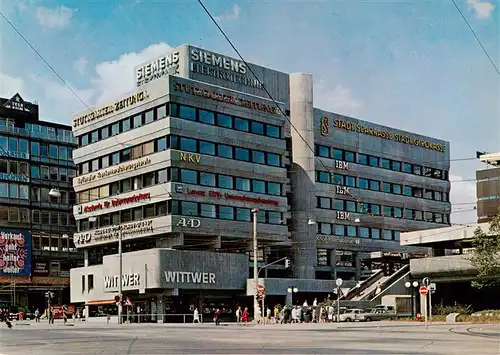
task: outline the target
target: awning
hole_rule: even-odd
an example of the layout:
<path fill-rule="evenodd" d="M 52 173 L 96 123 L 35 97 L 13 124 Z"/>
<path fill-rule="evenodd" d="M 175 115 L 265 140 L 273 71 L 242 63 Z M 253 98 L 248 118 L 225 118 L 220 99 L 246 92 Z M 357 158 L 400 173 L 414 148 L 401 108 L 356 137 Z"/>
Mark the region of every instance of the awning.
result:
<path fill-rule="evenodd" d="M 98 300 L 96 301 L 89 301 L 84 305 L 88 306 L 103 305 L 107 305 L 114 304 L 117 302 L 114 300 Z"/>

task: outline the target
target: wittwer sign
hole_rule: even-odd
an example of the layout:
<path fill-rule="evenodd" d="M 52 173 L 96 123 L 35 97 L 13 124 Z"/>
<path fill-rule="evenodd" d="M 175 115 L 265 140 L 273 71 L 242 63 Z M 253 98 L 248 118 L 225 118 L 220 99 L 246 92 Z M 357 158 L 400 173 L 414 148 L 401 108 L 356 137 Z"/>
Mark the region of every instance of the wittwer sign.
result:
<path fill-rule="evenodd" d="M 195 272 L 187 271 L 189 272 L 181 271 L 164 271 L 164 275 L 166 283 L 185 283 L 190 284 L 216 284 L 216 277 L 215 273 L 203 272 Z"/>

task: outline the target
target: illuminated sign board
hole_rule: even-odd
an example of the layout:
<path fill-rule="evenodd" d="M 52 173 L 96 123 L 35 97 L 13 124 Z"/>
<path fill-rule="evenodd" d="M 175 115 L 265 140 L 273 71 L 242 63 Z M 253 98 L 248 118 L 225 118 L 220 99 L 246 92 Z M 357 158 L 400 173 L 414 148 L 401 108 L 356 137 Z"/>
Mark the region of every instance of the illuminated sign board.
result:
<path fill-rule="evenodd" d="M 199 164 L 201 159 L 201 156 L 198 154 L 181 152 L 180 155 L 180 160 L 183 161 L 191 163 Z"/>
<path fill-rule="evenodd" d="M 174 52 L 163 55 L 137 68 L 136 69 L 136 86 L 139 87 L 150 82 L 154 80 L 159 79 L 167 75 L 175 75 L 179 74 L 179 59 L 180 55 L 178 51 L 174 51 Z"/>
<path fill-rule="evenodd" d="M 198 190 L 186 189 L 186 194 L 204 197 L 208 196 L 208 197 L 216 199 L 221 199 L 237 201 L 247 202 L 259 204 L 279 206 L 279 200 L 260 198 L 261 197 L 256 198 L 243 195 L 237 195 L 229 193 L 223 193 L 213 190 L 207 192 L 207 191 Z"/>
<path fill-rule="evenodd" d="M 276 105 L 259 102 L 245 99 L 241 99 L 231 95 L 208 90 L 186 84 L 182 84 L 175 82 L 174 85 L 174 91 L 186 93 L 206 98 L 213 100 L 222 102 L 227 103 L 238 106 L 256 110 L 262 112 L 274 114 L 279 115 L 280 111 Z"/>
<path fill-rule="evenodd" d="M 106 241 L 112 242 L 118 240 L 120 232 L 122 234 L 122 238 L 149 233 L 152 233 L 154 229 L 152 220 L 141 221 L 129 223 L 98 229 L 92 231 L 74 234 L 74 244 L 78 247 L 90 244 Z"/>
<path fill-rule="evenodd" d="M 330 125 L 329 122 L 329 118 L 325 116 L 324 116 L 320 119 L 320 123 L 321 135 L 324 136 L 328 136 L 329 134 Z"/>
<path fill-rule="evenodd" d="M 93 173 L 80 177 L 75 180 L 77 184 L 82 184 L 91 182 L 100 179 L 130 171 L 136 170 L 146 166 L 151 163 L 151 159 L 147 158 L 139 161 L 110 168 L 107 169 L 101 172 Z"/>
<path fill-rule="evenodd" d="M 146 100 L 149 98 L 149 93 L 145 90 L 133 94 L 123 99 L 117 101 L 110 105 L 102 107 L 84 115 L 77 117 L 73 119 L 73 128 L 77 128 L 109 115 L 113 113 L 118 112 L 126 108 Z"/>
<path fill-rule="evenodd" d="M 360 239 L 356 238 L 335 237 L 333 236 L 317 236 L 317 241 L 318 243 L 329 244 L 343 244 L 350 245 L 348 244 L 355 245 L 360 245 Z"/>
<path fill-rule="evenodd" d="M 256 78 L 247 76 L 249 72 L 247 65 L 242 61 L 226 57 L 222 55 L 195 48 L 191 48 L 190 57 L 191 62 L 190 67 L 191 72 L 225 80 L 251 87 L 262 89 L 262 85 Z"/>
<path fill-rule="evenodd" d="M 146 193 L 141 193 L 133 195 L 129 197 L 122 198 L 118 198 L 102 202 L 84 206 L 80 205 L 77 209 L 77 213 L 88 213 L 92 212 L 106 208 L 113 207 L 117 207 L 126 204 L 138 202 L 144 200 L 150 200 L 150 192 Z"/>
<path fill-rule="evenodd" d="M 347 131 L 351 131 L 376 137 L 387 140 L 393 140 L 397 142 L 424 148 L 440 152 L 445 152 L 445 145 L 440 143 L 436 143 L 417 138 L 412 137 L 404 135 L 369 127 L 364 126 L 340 119 L 336 119 L 333 124 L 335 128 L 341 129 Z M 323 133 L 323 127 L 322 130 Z"/>

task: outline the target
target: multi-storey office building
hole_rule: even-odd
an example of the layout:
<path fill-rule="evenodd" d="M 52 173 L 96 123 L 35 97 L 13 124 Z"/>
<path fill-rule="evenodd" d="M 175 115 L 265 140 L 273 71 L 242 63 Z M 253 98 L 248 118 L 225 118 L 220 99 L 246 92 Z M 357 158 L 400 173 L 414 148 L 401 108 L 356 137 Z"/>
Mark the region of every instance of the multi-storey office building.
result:
<path fill-rule="evenodd" d="M 488 168 L 476 171 L 477 208 L 477 213 L 478 223 L 490 222 L 499 212 L 500 202 L 500 169 L 498 165 L 500 161 L 500 153 L 494 153 L 492 154 L 485 154 L 480 156 L 480 160 L 490 165 Z"/>
<path fill-rule="evenodd" d="M 71 182 L 76 175 L 76 169 L 72 159 L 73 150 L 77 145 L 71 131 L 71 127 L 39 120 L 38 105 L 23 100 L 17 93 L 10 99 L 0 98 L 0 220 L 1 227 L 0 246 L 0 301 L 3 305 L 32 310 L 36 308 L 43 310 L 45 306 L 44 292 L 53 291 L 55 298 L 51 301 L 56 303 L 69 302 L 69 269 L 83 265 L 82 252 L 75 249 L 73 242 L 73 236 L 75 225 L 71 206 L 76 202 Z M 52 188 L 60 190 L 61 198 L 50 197 L 49 192 Z"/>
<path fill-rule="evenodd" d="M 73 118 L 73 131 L 80 144 L 73 156 L 79 171 L 73 182 L 79 203 L 74 209 L 79 231 L 75 236 L 76 247 L 84 250 L 86 267 L 72 270 L 72 302 L 85 302 L 89 305 L 112 303 L 117 290 L 118 273 L 117 240 L 122 236 L 124 253 L 122 283 L 125 294 L 150 314 L 172 313 L 183 313 L 196 306 L 204 310 L 219 306 L 233 307 L 235 300 L 252 304 L 245 297 L 254 293 L 252 265 L 252 209 L 258 209 L 259 267 L 287 257 L 292 259 L 290 271 L 280 262 L 261 270 L 259 276 L 269 299 L 283 302 L 289 286 L 297 288 L 302 299 L 331 293 L 336 276 L 354 281 L 360 278 L 362 253 L 373 251 L 405 252 L 417 250 L 399 246 L 398 238 L 401 231 L 449 225 L 449 145 L 445 142 L 314 109 L 312 102 L 312 78 L 304 74 L 289 75 L 189 46 L 181 46 L 173 52 L 136 68 L 137 90 L 123 98 Z M 251 71 L 262 81 L 254 81 Z M 277 101 L 270 100 L 266 91 Z"/>

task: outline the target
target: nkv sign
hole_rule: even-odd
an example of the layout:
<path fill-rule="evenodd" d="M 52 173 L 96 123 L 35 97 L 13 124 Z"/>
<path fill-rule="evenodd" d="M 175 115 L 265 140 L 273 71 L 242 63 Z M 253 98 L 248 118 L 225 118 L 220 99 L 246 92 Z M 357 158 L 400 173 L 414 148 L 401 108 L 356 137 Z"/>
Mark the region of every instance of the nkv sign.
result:
<path fill-rule="evenodd" d="M 202 222 L 198 219 L 190 219 L 183 217 L 181 217 L 179 221 L 176 225 L 177 226 L 185 227 L 196 228 L 200 227 L 201 223 Z"/>

